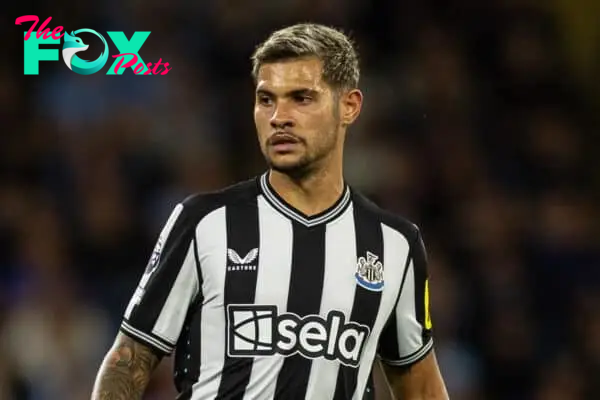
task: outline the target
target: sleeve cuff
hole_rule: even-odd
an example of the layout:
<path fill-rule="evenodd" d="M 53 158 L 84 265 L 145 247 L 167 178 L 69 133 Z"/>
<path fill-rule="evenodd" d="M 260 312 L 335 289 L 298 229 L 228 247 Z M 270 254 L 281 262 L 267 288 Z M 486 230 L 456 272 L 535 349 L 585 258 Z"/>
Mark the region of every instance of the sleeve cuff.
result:
<path fill-rule="evenodd" d="M 413 364 L 421 360 L 426 357 L 433 348 L 433 340 L 431 337 L 422 347 L 413 353 L 405 357 L 396 360 L 392 360 L 386 359 L 382 357 L 381 360 L 385 363 L 392 366 L 408 366 Z"/>
<path fill-rule="evenodd" d="M 174 345 L 155 335 L 146 333 L 139 330 L 130 325 L 127 321 L 123 321 L 120 327 L 120 331 L 138 341 L 151 348 L 160 354 L 168 356 L 173 352 L 175 346 Z"/>

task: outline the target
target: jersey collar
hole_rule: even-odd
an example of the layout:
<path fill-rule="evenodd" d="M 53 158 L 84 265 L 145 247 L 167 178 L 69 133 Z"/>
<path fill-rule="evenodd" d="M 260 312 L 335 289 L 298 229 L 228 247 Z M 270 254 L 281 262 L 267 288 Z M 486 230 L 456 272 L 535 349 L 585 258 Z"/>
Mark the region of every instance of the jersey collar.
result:
<path fill-rule="evenodd" d="M 267 202 L 278 211 L 288 217 L 308 227 L 312 227 L 321 224 L 329 222 L 335 219 L 343 213 L 350 203 L 351 195 L 349 186 L 345 184 L 343 193 L 333 205 L 319 214 L 308 216 L 286 202 L 273 188 L 269 182 L 269 172 L 267 171 L 259 177 L 259 185 L 262 193 Z"/>

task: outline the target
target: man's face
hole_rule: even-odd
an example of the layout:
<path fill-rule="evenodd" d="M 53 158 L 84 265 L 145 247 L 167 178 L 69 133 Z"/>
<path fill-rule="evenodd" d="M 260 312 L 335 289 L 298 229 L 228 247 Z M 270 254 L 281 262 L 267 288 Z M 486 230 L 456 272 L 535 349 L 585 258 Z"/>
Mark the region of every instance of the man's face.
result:
<path fill-rule="evenodd" d="M 306 58 L 265 64 L 260 68 L 257 78 L 254 117 L 261 149 L 270 167 L 278 171 L 302 175 L 310 171 L 315 164 L 326 157 L 335 149 L 340 133 L 340 110 L 337 97 L 331 87 L 322 80 L 322 62 L 315 58 Z"/>

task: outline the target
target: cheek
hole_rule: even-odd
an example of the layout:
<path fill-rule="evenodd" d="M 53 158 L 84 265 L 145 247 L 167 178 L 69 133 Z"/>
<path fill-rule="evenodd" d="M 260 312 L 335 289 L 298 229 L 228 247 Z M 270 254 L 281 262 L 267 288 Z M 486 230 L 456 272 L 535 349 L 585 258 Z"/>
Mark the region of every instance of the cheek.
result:
<path fill-rule="evenodd" d="M 314 131 L 321 136 L 329 132 L 328 131 L 332 130 L 335 124 L 335 119 L 332 113 L 331 109 L 321 109 L 304 119 L 304 124 L 307 129 Z"/>
<path fill-rule="evenodd" d="M 254 115 L 254 120 L 257 131 L 259 135 L 260 136 L 264 135 L 269 132 L 268 131 L 270 125 L 269 118 L 263 110 L 255 110 Z"/>

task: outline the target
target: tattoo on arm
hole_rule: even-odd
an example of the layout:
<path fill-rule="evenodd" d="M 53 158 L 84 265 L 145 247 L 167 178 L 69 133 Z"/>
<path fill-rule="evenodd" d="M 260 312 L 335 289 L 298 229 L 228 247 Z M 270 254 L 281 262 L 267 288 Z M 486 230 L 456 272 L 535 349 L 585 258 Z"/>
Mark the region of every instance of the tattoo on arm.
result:
<path fill-rule="evenodd" d="M 105 358 L 98 374 L 91 400 L 126 400 L 141 399 L 150 379 L 152 373 L 160 361 L 159 357 L 148 347 L 123 334 L 119 333 L 115 343 Z"/>

